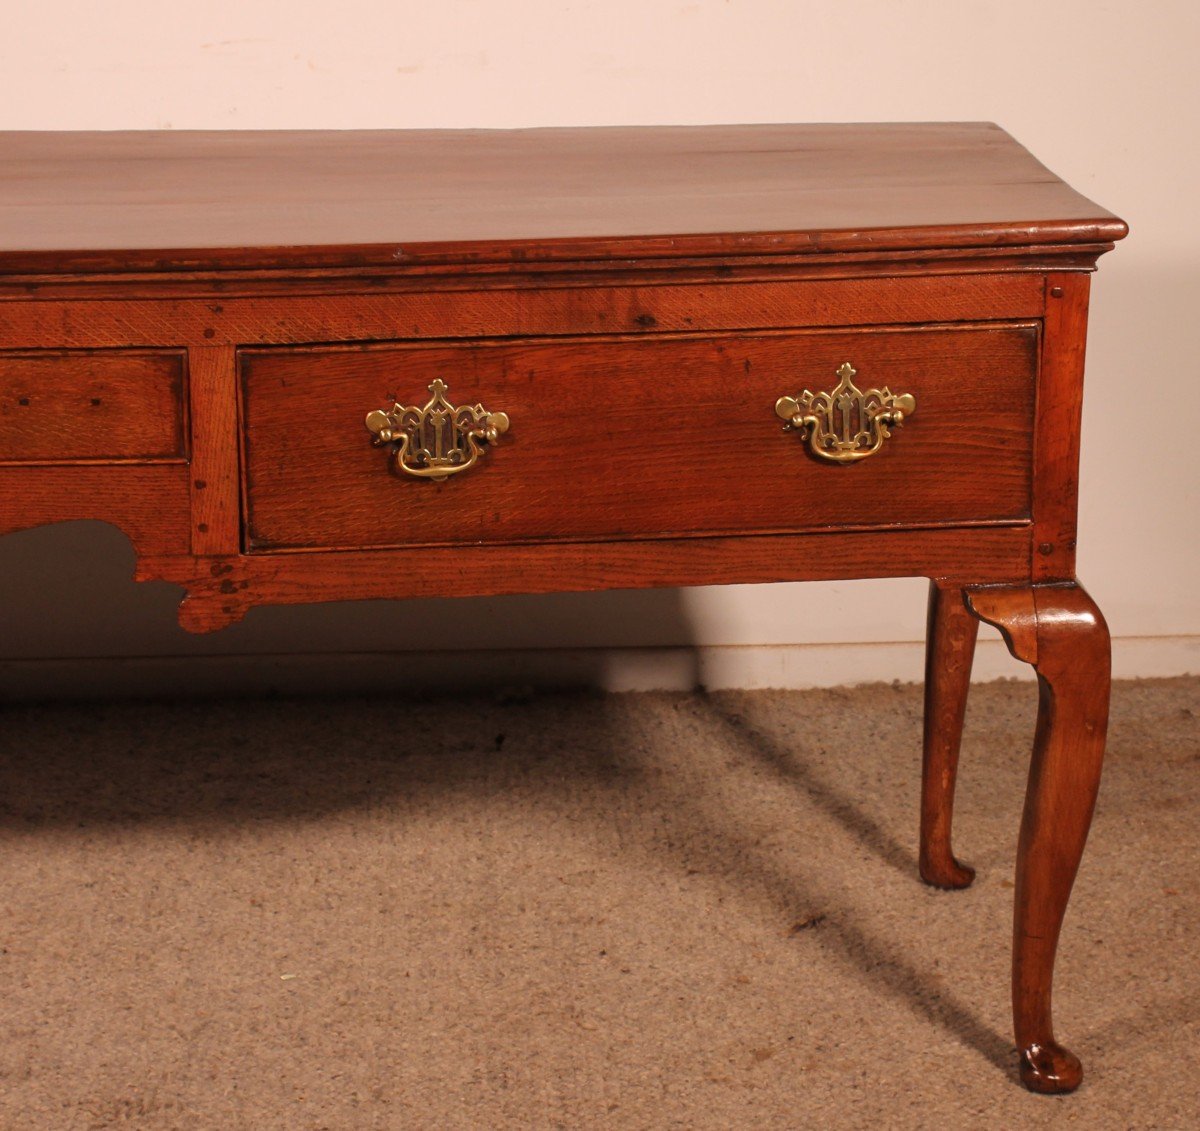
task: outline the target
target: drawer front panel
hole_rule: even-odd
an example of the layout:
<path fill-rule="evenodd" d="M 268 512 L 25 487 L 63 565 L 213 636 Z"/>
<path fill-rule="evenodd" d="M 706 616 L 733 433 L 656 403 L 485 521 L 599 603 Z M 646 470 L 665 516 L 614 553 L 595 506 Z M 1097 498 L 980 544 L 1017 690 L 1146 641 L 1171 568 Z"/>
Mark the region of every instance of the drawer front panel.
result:
<path fill-rule="evenodd" d="M 150 350 L 0 351 L 0 463 L 143 462 L 179 462 L 185 458 L 185 355 L 183 351 Z"/>
<path fill-rule="evenodd" d="M 239 355 L 243 400 L 243 460 L 247 550 L 259 551 L 611 538 L 1026 521 L 1030 513 L 1032 431 L 1038 338 L 1036 324 L 613 338 L 554 339 L 243 350 Z M 449 403 L 506 413 L 512 426 L 468 470 L 439 482 L 398 473 L 385 448 L 373 447 L 363 419 L 371 410 L 426 404 L 434 381 L 444 382 Z M 813 455 L 800 431 L 785 432 L 774 408 L 780 396 L 834 390 L 842 362 L 854 365 L 856 386 L 912 395 L 917 409 L 870 457 L 839 465 Z"/>

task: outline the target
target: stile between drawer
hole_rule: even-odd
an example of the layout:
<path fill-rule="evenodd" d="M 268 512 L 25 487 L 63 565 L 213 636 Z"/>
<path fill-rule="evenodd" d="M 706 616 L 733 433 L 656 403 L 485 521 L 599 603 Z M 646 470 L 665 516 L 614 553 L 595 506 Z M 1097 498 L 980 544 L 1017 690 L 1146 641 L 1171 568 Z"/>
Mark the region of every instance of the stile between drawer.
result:
<path fill-rule="evenodd" d="M 1033 429 L 1039 336 L 1038 322 L 846 329 L 378 343 L 242 349 L 238 356 L 242 403 L 244 541 L 250 553 L 800 532 L 804 531 L 1027 523 L 1030 519 Z M 467 470 L 440 482 L 405 475 L 371 439 L 363 420 L 372 410 L 425 405 L 439 380 L 449 403 L 506 413 L 512 427 Z M 853 386 L 913 396 L 917 408 L 870 456 L 842 465 L 814 454 L 801 431 L 786 432 L 774 408 L 779 397 L 835 390 L 843 362 L 854 367 Z"/>

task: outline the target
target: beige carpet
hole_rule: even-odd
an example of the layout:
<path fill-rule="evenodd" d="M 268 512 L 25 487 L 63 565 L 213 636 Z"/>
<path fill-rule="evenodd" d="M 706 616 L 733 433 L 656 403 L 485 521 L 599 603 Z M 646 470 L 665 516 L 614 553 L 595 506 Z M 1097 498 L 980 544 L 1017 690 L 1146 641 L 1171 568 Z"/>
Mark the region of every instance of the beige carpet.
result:
<path fill-rule="evenodd" d="M 0 947 L 0 1125 L 6 1130 L 120 1128 L 321 1131 L 385 1128 L 1193 1128 L 1200 1125 L 1200 882 L 1200 679 L 1118 685 L 1106 780 L 1059 960 L 1058 1028 L 1086 1065 L 1085 1086 L 1072 1098 L 1032 1097 L 1017 1085 L 1007 1016 L 1011 871 L 1035 698 L 1030 683 L 977 687 L 968 719 L 959 806 L 959 854 L 980 869 L 973 890 L 944 894 L 921 886 L 915 868 L 921 689 L 883 686 L 836 692 L 525 696 L 409 702 L 399 699 L 8 707 L 0 718 Z"/>

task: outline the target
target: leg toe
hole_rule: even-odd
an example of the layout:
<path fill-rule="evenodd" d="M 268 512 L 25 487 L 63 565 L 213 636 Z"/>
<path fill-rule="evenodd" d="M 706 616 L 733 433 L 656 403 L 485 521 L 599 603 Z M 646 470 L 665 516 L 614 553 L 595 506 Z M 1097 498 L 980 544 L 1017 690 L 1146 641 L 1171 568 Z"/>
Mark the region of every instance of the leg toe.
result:
<path fill-rule="evenodd" d="M 1079 1085 L 1082 1078 L 1082 1066 L 1080 1060 L 1072 1053 L 1058 1044 L 1033 1044 L 1020 1051 L 1020 1078 L 1025 1087 L 1031 1091 L 1048 1094 L 1059 1094 L 1073 1092 Z"/>
<path fill-rule="evenodd" d="M 921 859 L 920 864 L 920 874 L 923 881 L 932 886 L 944 889 L 963 889 L 971 885 L 975 877 L 975 870 L 950 856 L 945 859 Z"/>

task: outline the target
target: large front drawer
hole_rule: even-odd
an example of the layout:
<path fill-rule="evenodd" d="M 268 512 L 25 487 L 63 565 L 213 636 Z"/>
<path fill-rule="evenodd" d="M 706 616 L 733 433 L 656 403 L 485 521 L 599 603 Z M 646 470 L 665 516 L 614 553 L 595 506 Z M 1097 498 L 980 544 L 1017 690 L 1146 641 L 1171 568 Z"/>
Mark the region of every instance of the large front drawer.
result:
<path fill-rule="evenodd" d="M 905 527 L 1028 520 L 1030 513 L 1031 456 L 1038 335 L 1036 323 L 972 326 L 474 341 L 248 349 L 239 352 L 243 405 L 245 538 L 248 551 L 265 551 L 544 540 L 585 540 L 863 527 Z M 400 474 L 363 425 L 370 410 L 426 404 L 434 380 L 445 382 L 448 401 L 508 414 L 512 427 L 471 469 L 440 482 Z M 842 362 L 854 365 L 856 386 L 913 395 L 917 411 L 871 457 L 839 465 L 812 455 L 799 432 L 785 432 L 774 408 L 780 396 L 834 389 Z"/>

